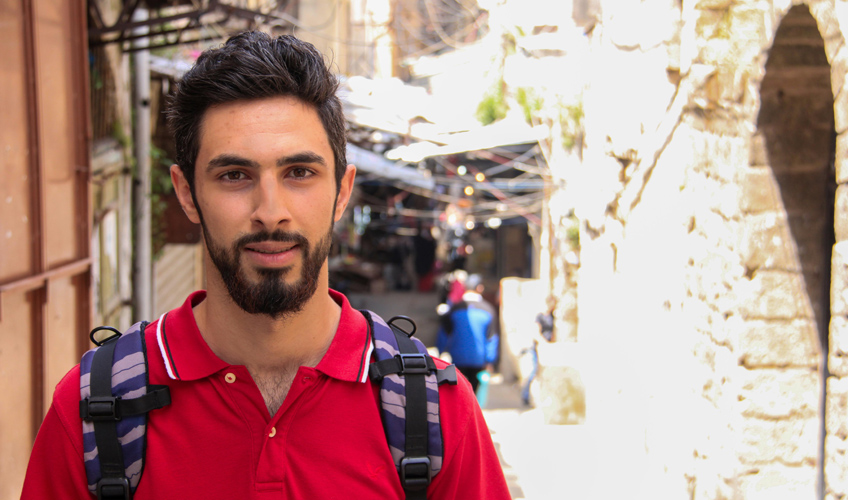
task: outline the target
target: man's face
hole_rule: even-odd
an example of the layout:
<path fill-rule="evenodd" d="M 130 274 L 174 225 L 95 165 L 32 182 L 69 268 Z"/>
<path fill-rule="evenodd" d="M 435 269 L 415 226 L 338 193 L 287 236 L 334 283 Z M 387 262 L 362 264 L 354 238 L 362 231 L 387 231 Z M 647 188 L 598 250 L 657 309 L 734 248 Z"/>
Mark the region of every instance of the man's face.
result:
<path fill-rule="evenodd" d="M 260 100 L 240 101 L 212 107 L 205 113 L 200 130 L 200 146 L 195 167 L 195 199 L 191 196 L 178 168 L 172 167 L 172 176 L 183 207 L 190 219 L 202 224 L 209 258 L 220 276 L 220 283 L 210 274 L 209 288 L 222 284 L 237 305 L 251 314 L 266 314 L 274 318 L 299 311 L 314 294 L 319 284 L 327 285 L 326 259 L 331 247 L 333 222 L 341 217 L 350 195 L 355 170 L 349 165 L 337 196 L 334 172 L 334 158 L 323 126 L 315 110 L 292 97 L 277 97 Z"/>

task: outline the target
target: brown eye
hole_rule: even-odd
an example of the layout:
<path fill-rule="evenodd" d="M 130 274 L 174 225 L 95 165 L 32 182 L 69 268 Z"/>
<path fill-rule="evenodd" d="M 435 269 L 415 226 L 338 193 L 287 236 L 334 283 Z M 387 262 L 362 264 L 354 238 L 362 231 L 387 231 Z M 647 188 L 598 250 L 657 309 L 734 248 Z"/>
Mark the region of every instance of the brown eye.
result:
<path fill-rule="evenodd" d="M 224 180 L 231 181 L 236 181 L 241 180 L 244 178 L 244 174 L 242 172 L 238 171 L 229 171 L 225 173 L 224 172 L 223 176 Z"/>
<path fill-rule="evenodd" d="M 310 172 L 307 168 L 298 167 L 293 169 L 292 168 L 291 174 L 293 177 L 298 178 L 304 178 L 309 176 Z"/>

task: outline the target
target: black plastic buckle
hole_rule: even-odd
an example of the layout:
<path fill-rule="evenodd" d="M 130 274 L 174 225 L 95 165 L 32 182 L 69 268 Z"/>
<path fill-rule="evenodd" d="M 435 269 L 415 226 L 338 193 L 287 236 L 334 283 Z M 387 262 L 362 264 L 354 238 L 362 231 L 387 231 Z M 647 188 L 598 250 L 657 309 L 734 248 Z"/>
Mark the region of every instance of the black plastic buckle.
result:
<path fill-rule="evenodd" d="M 90 397 L 81 402 L 81 418 L 88 421 L 118 421 L 122 419 L 118 408 L 118 402 L 121 398 L 111 397 Z"/>
<path fill-rule="evenodd" d="M 429 457 L 405 457 L 401 460 L 400 467 L 400 471 L 401 481 L 405 489 L 411 489 L 416 490 L 425 488 L 430 484 L 431 464 Z"/>
<path fill-rule="evenodd" d="M 426 355 L 421 353 L 409 354 L 402 354 L 398 354 L 401 362 L 401 374 L 428 374 L 430 370 L 427 363 Z"/>
<path fill-rule="evenodd" d="M 131 492 L 129 482 L 125 476 L 121 478 L 102 478 L 97 484 L 96 492 L 98 500 L 131 500 Z"/>
<path fill-rule="evenodd" d="M 444 383 L 451 385 L 457 385 L 458 381 L 457 382 L 456 366 L 452 364 L 442 369 L 437 371 L 437 384 L 440 385 Z"/>

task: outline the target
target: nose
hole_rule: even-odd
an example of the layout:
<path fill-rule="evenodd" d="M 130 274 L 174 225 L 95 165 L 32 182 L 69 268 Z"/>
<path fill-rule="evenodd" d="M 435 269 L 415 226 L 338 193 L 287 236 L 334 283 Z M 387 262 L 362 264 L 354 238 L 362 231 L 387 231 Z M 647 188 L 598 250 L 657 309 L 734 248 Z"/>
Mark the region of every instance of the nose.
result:
<path fill-rule="evenodd" d="M 288 201 L 285 195 L 282 183 L 273 172 L 264 172 L 260 175 L 254 195 L 254 211 L 251 218 L 255 229 L 263 229 L 271 232 L 286 224 L 292 218 L 287 206 Z"/>

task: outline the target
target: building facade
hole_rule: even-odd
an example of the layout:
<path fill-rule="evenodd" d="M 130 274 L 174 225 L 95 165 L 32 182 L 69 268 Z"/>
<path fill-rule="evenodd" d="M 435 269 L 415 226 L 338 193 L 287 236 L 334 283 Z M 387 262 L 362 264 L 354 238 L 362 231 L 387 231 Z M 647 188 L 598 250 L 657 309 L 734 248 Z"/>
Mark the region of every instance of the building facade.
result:
<path fill-rule="evenodd" d="M 567 179 L 576 189 L 575 213 L 580 221 L 580 266 L 577 276 L 578 344 L 589 360 L 582 374 L 586 383 L 587 421 L 599 430 L 599 448 L 593 452 L 607 472 L 635 479 L 610 488 L 619 493 L 641 491 L 644 498 L 749 499 L 838 499 L 848 495 L 848 212 L 848 91 L 844 88 L 848 71 L 848 2 L 827 0 L 810 2 L 706 0 L 695 2 L 660 0 L 640 3 L 600 2 L 600 14 L 588 34 L 591 62 L 586 68 L 584 157 L 576 176 Z"/>

